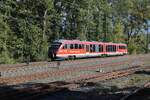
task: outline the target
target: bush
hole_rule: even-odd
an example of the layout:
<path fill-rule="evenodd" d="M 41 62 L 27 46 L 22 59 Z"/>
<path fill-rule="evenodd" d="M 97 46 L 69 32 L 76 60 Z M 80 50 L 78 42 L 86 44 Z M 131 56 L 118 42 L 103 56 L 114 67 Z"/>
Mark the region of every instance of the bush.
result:
<path fill-rule="evenodd" d="M 136 54 L 137 52 L 137 47 L 133 40 L 130 40 L 130 41 L 128 45 L 128 50 L 129 54 Z"/>
<path fill-rule="evenodd" d="M 11 64 L 15 63 L 14 59 L 13 59 L 9 56 L 7 51 L 4 52 L 3 51 L 1 55 L 0 53 L 0 64 Z"/>

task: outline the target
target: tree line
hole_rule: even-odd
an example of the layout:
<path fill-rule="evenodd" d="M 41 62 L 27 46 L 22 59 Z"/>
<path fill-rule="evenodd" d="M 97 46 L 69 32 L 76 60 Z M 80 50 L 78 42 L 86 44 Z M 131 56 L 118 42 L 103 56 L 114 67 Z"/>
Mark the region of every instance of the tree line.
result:
<path fill-rule="evenodd" d="M 149 36 L 145 33 L 148 33 L 148 29 L 149 25 L 148 25 L 150 17 L 150 0 L 0 0 L 0 63 L 8 63 L 25 62 L 28 58 L 31 61 L 39 61 L 46 60 L 47 58 L 48 47 L 53 40 L 60 39 L 75 39 L 91 41 L 101 41 L 121 43 L 127 43 L 128 47 L 129 53 L 133 54 L 142 53 L 147 53 L 147 45 L 149 42 Z"/>

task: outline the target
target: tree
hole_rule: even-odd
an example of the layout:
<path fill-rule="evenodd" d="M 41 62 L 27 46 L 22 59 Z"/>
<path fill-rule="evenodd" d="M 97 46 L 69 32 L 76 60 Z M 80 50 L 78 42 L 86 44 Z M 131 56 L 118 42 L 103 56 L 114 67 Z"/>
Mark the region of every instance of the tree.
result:
<path fill-rule="evenodd" d="M 148 43 L 149 43 L 148 39 L 149 37 L 145 35 L 146 31 L 148 28 L 148 22 L 150 18 L 150 4 L 149 0 L 1 0 L 0 3 L 0 63 L 7 63 L 24 62 L 27 58 L 31 61 L 36 61 L 45 60 L 47 57 L 48 47 L 50 43 L 54 40 L 59 39 L 76 39 L 92 41 L 103 41 L 120 42 L 124 42 L 128 44 L 129 49 L 130 53 L 137 53 L 146 52 Z M 147 42 L 145 41 L 147 38 Z"/>
<path fill-rule="evenodd" d="M 118 43 L 116 42 L 120 43 L 123 43 L 125 38 L 124 34 L 123 33 L 123 26 L 119 18 L 115 23 L 114 30 L 114 32 L 112 36 L 112 41 Z"/>

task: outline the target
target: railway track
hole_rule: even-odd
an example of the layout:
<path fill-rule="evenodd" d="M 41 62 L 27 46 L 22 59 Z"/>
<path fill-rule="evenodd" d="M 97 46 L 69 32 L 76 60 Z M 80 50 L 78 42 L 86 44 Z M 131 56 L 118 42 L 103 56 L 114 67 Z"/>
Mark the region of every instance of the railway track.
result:
<path fill-rule="evenodd" d="M 64 75 L 69 75 L 76 72 L 82 71 L 86 70 L 84 71 L 91 70 L 89 71 L 95 70 L 101 68 L 111 67 L 109 66 L 114 67 L 118 65 L 119 67 L 119 65 L 128 64 L 132 62 L 132 59 L 131 62 L 129 58 L 129 60 L 118 62 L 108 63 L 102 64 L 98 64 L 94 66 L 87 66 L 89 67 L 82 66 L 71 68 L 67 68 L 60 70 L 48 72 L 37 73 L 29 75 L 25 75 L 16 77 L 0 78 L 2 84 L 3 83 L 9 83 L 14 84 L 27 82 L 32 80 L 41 79 L 48 77 L 56 77 L 60 76 L 60 77 Z"/>
<path fill-rule="evenodd" d="M 93 77 L 92 76 L 85 80 L 84 82 L 92 82 L 96 83 L 96 82 L 108 80 L 117 78 L 127 76 L 135 73 L 136 72 L 141 70 L 142 69 L 146 70 L 150 70 L 150 67 L 148 66 L 149 67 L 145 66 L 147 67 L 134 66 L 136 67 L 129 68 L 118 70 L 112 72 L 108 72 L 101 75 L 102 74 L 98 74 Z"/>
<path fill-rule="evenodd" d="M 74 64 L 87 63 L 93 62 L 96 61 L 108 61 L 108 62 L 112 60 L 125 59 L 134 59 L 137 57 L 135 56 L 131 56 L 127 55 L 125 56 L 111 57 L 107 57 L 103 59 L 99 58 L 95 58 L 83 59 L 74 60 L 60 61 L 46 62 L 47 61 L 39 62 L 32 62 L 28 64 L 24 63 L 18 64 L 0 64 L 0 71 L 16 70 L 19 68 L 33 67 L 42 66 L 47 65 L 45 66 L 55 67 L 53 66 L 57 67 L 59 62 L 61 65 L 69 66 Z M 141 58 L 140 59 L 144 58 L 148 57 L 147 58 L 150 56 L 146 55 L 137 55 Z"/>
<path fill-rule="evenodd" d="M 24 77 L 32 75 L 35 76 L 33 75 L 39 74 L 39 75 L 43 73 L 49 73 L 53 72 L 52 73 L 56 71 L 57 72 L 58 68 L 60 72 L 63 70 L 68 70 L 74 68 L 72 69 L 83 67 L 100 66 L 108 66 L 112 64 L 110 63 L 113 63 L 126 62 L 130 63 L 132 61 L 136 63 L 137 63 L 141 62 L 143 58 L 142 57 L 138 58 L 131 57 L 129 58 L 126 56 L 122 57 L 114 57 L 102 59 L 98 58 L 92 59 L 87 59 L 71 61 L 67 61 L 59 63 L 59 65 L 55 62 L 52 63 L 54 64 L 50 64 L 46 62 L 39 64 L 41 63 L 34 63 L 33 65 L 35 66 L 32 66 L 32 63 L 30 66 L 19 67 L 21 66 L 14 67 L 10 67 L 3 69 L 5 67 L 0 67 L 1 77 L 0 79 L 3 80 L 8 80 L 9 78 L 7 77 L 15 77 L 24 76 Z M 147 57 L 144 57 L 144 61 L 145 59 Z M 131 63 L 130 66 L 132 66 Z M 123 64 L 125 63 L 121 63 Z"/>
<path fill-rule="evenodd" d="M 90 59 L 85 59 L 71 60 L 63 61 L 59 61 L 45 62 L 47 61 L 39 62 L 32 62 L 28 64 L 24 63 L 18 64 L 1 64 L 0 67 L 0 71 L 15 70 L 16 69 L 17 70 L 19 68 L 30 67 L 34 67 L 48 65 L 46 66 L 55 67 L 53 66 L 57 67 L 59 62 L 61 65 L 70 66 L 70 65 L 75 64 L 85 63 L 90 62 L 88 63 L 95 61 L 101 61 L 101 58 L 88 58 Z M 103 62 L 105 60 L 106 61 L 110 59 L 110 60 L 114 60 L 120 58 L 122 58 L 122 56 L 118 57 L 114 57 L 102 59 Z M 123 56 L 123 58 L 125 58 L 128 56 Z"/>
<path fill-rule="evenodd" d="M 135 67 L 127 69 L 118 70 L 118 71 L 100 74 L 100 73 L 95 75 L 87 76 L 86 75 L 83 77 L 78 78 L 71 80 L 65 80 L 68 82 L 54 82 L 47 84 L 39 84 L 33 85 L 35 84 L 31 84 L 31 86 L 27 86 L 24 88 L 13 90 L 9 90 L 2 93 L 0 93 L 0 98 L 2 98 L 2 100 L 10 100 L 11 97 L 11 100 L 20 100 L 18 99 L 25 100 L 36 100 L 41 98 L 51 93 L 52 92 L 62 91 L 66 89 L 70 89 L 71 90 L 79 87 L 83 85 L 84 82 L 84 85 L 89 83 L 90 82 L 95 82 L 107 80 L 120 77 L 126 76 L 132 74 L 137 71 L 142 70 L 149 70 L 150 68 L 148 67 L 142 67 L 142 69 L 139 65 L 139 67 L 135 66 Z M 150 85 L 146 85 L 144 86 L 148 86 Z M 126 100 L 128 99 L 124 99 L 122 100 Z"/>
<path fill-rule="evenodd" d="M 127 76 L 133 73 L 142 69 L 143 70 L 150 70 L 149 67 L 150 66 L 141 67 L 144 66 L 143 62 L 148 61 L 150 61 L 149 60 L 148 56 L 142 56 L 139 58 L 132 57 L 128 59 L 126 55 L 125 60 L 116 61 L 116 58 L 107 58 L 105 63 L 98 63 L 92 66 L 85 66 L 81 65 L 79 63 L 81 60 L 81 63 L 89 63 L 93 62 L 92 59 L 85 60 L 87 59 L 71 61 L 70 63 L 62 63 L 69 66 L 73 65 L 71 64 L 76 64 L 78 63 L 79 65 L 75 65 L 78 67 L 70 67 L 62 68 L 58 70 L 47 72 L 37 73 L 29 75 L 20 76 L 14 77 L 2 77 L 0 78 L 0 82 L 3 84 L 8 84 L 8 85 L 12 84 L 16 84 L 28 82 L 32 80 L 41 79 L 49 77 L 54 77 L 52 78 L 61 77 L 67 75 L 69 75 L 76 72 L 83 71 L 97 71 L 97 69 L 106 68 L 112 67 L 115 68 L 121 65 L 127 65 L 131 67 L 121 69 L 113 70 L 112 70 L 109 72 L 99 72 L 99 71 L 93 74 L 82 74 L 77 77 L 70 78 L 66 78 L 64 81 L 66 82 L 53 82 L 46 84 L 38 84 L 29 86 L 25 86 L 25 88 L 14 89 L 10 88 L 7 90 L 6 88 L 5 92 L 0 92 L 0 98 L 2 98 L 2 100 L 10 100 L 20 100 L 18 99 L 25 100 L 31 100 L 38 99 L 47 95 L 52 92 L 61 91 L 66 90 L 64 89 L 69 89 L 71 90 L 79 87 L 84 85 L 85 86 L 89 84 L 87 83 L 90 83 L 113 79 L 115 78 Z M 101 60 L 99 58 L 95 58 L 94 61 L 97 62 Z M 134 62 L 139 65 L 133 66 L 132 63 L 134 63 Z M 20 68 L 20 66 L 18 66 L 14 68 L 16 71 L 17 67 Z M 102 58 L 101 62 L 105 61 L 105 59 L 103 60 Z M 55 63 L 56 65 L 56 62 L 52 62 Z M 113 60 L 112 61 L 112 62 L 109 61 Z M 123 57 L 118 57 L 121 58 Z M 67 62 L 69 61 L 64 61 Z M 139 62 L 140 60 L 140 64 Z"/>
<path fill-rule="evenodd" d="M 82 66 L 74 67 L 70 68 L 70 67 L 54 71 L 37 73 L 29 75 L 25 75 L 14 77 L 6 77 L 2 78 L 1 76 L 0 81 L 2 83 L 13 84 L 17 84 L 27 82 L 34 80 L 45 79 L 43 78 L 52 77 L 61 77 L 65 75 L 69 75 L 76 72 L 83 71 L 90 71 L 88 70 L 92 71 L 92 70 L 94 71 L 98 69 L 110 67 L 113 68 L 115 68 L 116 66 L 125 65 L 133 66 L 129 64 L 135 61 L 138 62 L 139 62 L 139 59 L 134 59 L 134 60 L 130 58 L 131 59 L 121 61 L 119 62 L 108 62 L 110 63 L 106 62 L 108 63 L 97 64 L 93 66 Z M 141 62 L 146 60 L 142 58 L 140 60 Z"/>

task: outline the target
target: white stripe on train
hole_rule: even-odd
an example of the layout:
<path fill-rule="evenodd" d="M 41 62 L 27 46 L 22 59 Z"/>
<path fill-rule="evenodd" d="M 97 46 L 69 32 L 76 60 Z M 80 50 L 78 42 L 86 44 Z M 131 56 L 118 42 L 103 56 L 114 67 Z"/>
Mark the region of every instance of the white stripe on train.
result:
<path fill-rule="evenodd" d="M 120 55 L 127 54 L 127 51 L 126 53 L 120 52 L 110 53 L 106 52 L 108 53 L 93 53 L 79 54 L 57 54 L 56 57 L 59 58 L 68 58 L 70 56 L 75 56 L 76 58 L 89 57 L 98 57 L 103 55 L 104 54 L 109 55 L 107 56 L 111 56 Z"/>

